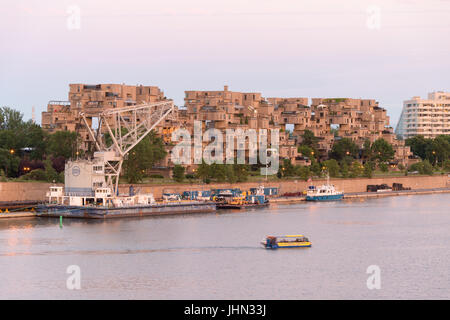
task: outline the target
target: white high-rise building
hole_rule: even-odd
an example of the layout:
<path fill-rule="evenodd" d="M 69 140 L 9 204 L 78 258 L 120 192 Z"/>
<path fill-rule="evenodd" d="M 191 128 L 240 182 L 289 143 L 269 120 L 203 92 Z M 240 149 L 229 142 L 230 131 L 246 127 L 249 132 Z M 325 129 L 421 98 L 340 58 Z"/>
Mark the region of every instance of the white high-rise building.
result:
<path fill-rule="evenodd" d="M 428 99 L 423 99 L 417 96 L 403 102 L 403 109 L 395 131 L 396 134 L 406 139 L 420 134 L 426 138 L 433 138 L 439 135 L 446 134 L 450 134 L 450 92 L 437 91 L 428 94 Z"/>

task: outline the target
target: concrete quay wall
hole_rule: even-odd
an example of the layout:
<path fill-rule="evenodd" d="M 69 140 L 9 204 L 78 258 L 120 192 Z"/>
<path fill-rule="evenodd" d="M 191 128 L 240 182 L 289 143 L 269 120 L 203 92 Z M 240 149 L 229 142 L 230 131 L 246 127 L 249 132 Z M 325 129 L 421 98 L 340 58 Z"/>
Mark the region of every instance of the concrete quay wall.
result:
<path fill-rule="evenodd" d="M 207 190 L 217 188 L 238 188 L 245 190 L 256 187 L 262 184 L 268 187 L 275 187 L 279 188 L 279 194 L 298 192 L 307 189 L 309 183 L 301 180 L 282 180 L 271 182 L 251 182 L 231 184 L 229 183 L 191 184 L 187 183 L 183 184 L 157 185 L 153 184 L 137 184 L 133 185 L 134 189 L 142 192 L 153 193 L 156 198 L 160 198 L 164 192 L 179 193 L 188 190 Z M 450 177 L 446 175 L 434 176 L 412 176 L 390 177 L 376 178 L 330 179 L 330 183 L 334 184 L 336 188 L 347 193 L 361 192 L 365 192 L 368 184 L 387 184 L 391 186 L 394 183 L 401 183 L 405 187 L 409 187 L 412 189 L 422 189 L 445 188 L 450 187 Z M 45 200 L 45 195 L 52 183 L 26 182 L 0 182 L 0 201 L 41 201 Z M 119 189 L 121 193 L 128 193 L 130 184 L 122 184 Z M 313 181 L 314 186 L 326 183 L 326 179 L 318 179 Z"/>

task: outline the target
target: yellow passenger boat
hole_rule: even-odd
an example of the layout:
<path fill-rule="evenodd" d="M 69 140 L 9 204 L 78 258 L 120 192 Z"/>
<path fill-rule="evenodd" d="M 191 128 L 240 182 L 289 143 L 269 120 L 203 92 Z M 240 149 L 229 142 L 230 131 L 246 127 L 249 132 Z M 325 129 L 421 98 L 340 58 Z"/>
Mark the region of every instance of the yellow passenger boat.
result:
<path fill-rule="evenodd" d="M 287 235 L 283 236 L 268 236 L 260 242 L 267 249 L 290 248 L 311 247 L 311 243 L 308 238 L 302 235 Z"/>

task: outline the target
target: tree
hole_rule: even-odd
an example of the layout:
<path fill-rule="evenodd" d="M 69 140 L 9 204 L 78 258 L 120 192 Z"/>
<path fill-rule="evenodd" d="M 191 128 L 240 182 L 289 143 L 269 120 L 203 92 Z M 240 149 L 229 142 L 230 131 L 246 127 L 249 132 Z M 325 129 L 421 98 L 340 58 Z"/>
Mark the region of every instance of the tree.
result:
<path fill-rule="evenodd" d="M 22 140 L 23 147 L 29 149 L 29 158 L 35 160 L 39 160 L 43 159 L 46 153 L 47 141 L 49 134 L 45 131 L 38 125 L 30 121 L 23 124 L 19 131 L 20 136 L 23 137 L 23 142 Z"/>
<path fill-rule="evenodd" d="M 296 168 L 296 175 L 299 176 L 302 180 L 306 181 L 310 178 L 311 174 L 310 168 L 306 166 L 300 166 Z"/>
<path fill-rule="evenodd" d="M 433 164 L 441 164 L 450 157 L 450 135 L 440 135 L 433 139 L 428 139 L 423 137 L 419 135 L 405 140 L 405 144 L 409 146 L 414 155 L 419 156 L 423 160 L 427 160 Z"/>
<path fill-rule="evenodd" d="M 0 182 L 7 182 L 7 177 L 6 179 L 5 173 L 3 169 L 0 169 Z"/>
<path fill-rule="evenodd" d="M 326 169 L 331 177 L 338 177 L 339 175 L 339 166 L 338 162 L 334 159 L 331 159 L 324 161 L 322 164 Z"/>
<path fill-rule="evenodd" d="M 418 156 L 422 159 L 426 159 L 426 152 L 431 142 L 431 139 L 427 139 L 420 135 L 419 135 L 412 137 L 405 140 L 405 144 L 406 146 L 410 146 L 411 151 L 414 155 Z"/>
<path fill-rule="evenodd" d="M 23 124 L 23 114 L 18 111 L 8 107 L 4 106 L 4 107 L 0 108 L 0 130 L 16 130 L 20 128 Z"/>
<path fill-rule="evenodd" d="M 78 135 L 76 132 L 66 131 L 57 131 L 49 136 L 48 139 L 47 152 L 54 157 L 62 157 L 65 159 L 69 159 L 76 156 Z"/>
<path fill-rule="evenodd" d="M 157 136 L 155 132 L 152 131 L 144 138 L 129 152 L 128 157 L 123 163 L 124 175 L 128 183 L 134 183 L 142 181 L 145 171 L 146 170 L 154 166 L 157 162 L 163 160 L 167 153 L 165 150 L 164 144 L 161 138 Z"/>
<path fill-rule="evenodd" d="M 44 160 L 45 172 L 46 181 L 51 182 L 62 182 L 60 179 L 61 177 L 55 169 L 53 168 L 52 163 L 49 159 L 45 159 L 47 160 Z"/>
<path fill-rule="evenodd" d="M 210 165 L 206 164 L 206 163 L 202 158 L 202 162 L 198 167 L 195 174 L 197 178 L 201 179 L 203 182 L 208 183 L 210 183 L 206 181 L 210 181 L 211 178 L 211 176 L 212 178 Z"/>
<path fill-rule="evenodd" d="M 364 164 L 363 175 L 368 178 L 372 178 L 373 174 L 372 164 L 369 161 Z"/>
<path fill-rule="evenodd" d="M 369 139 L 366 139 L 363 145 L 362 154 L 361 153 L 361 158 L 366 161 L 370 160 L 372 157 L 371 143 Z"/>
<path fill-rule="evenodd" d="M 351 159 L 355 159 L 358 157 L 359 149 L 358 147 L 351 139 L 347 138 L 342 138 L 334 143 L 332 147 L 332 149 L 330 153 L 330 158 L 334 159 L 340 162 L 346 158 L 346 157 L 350 157 Z"/>
<path fill-rule="evenodd" d="M 348 162 L 342 161 L 340 167 L 341 167 L 340 169 L 342 177 L 347 178 L 349 175 L 349 167 L 347 163 Z"/>
<path fill-rule="evenodd" d="M 0 148 L 2 148 L 9 151 L 13 150 L 14 154 L 18 156 L 19 150 L 23 147 L 23 143 L 21 143 L 21 137 L 18 137 L 14 130 L 6 129 L 4 130 L 0 130 Z"/>
<path fill-rule="evenodd" d="M 223 182 L 227 180 L 227 169 L 225 165 L 223 164 L 212 163 L 210 166 L 210 172 L 211 178 L 212 178 L 219 182 Z"/>
<path fill-rule="evenodd" d="M 444 171 L 449 172 L 450 170 L 450 160 L 448 159 L 444 161 L 442 166 L 443 170 L 446 170 Z"/>
<path fill-rule="evenodd" d="M 379 163 L 379 167 L 382 172 L 388 172 L 389 169 L 387 164 L 383 162 L 381 163 Z"/>
<path fill-rule="evenodd" d="M 373 143 L 371 147 L 372 157 L 373 160 L 377 160 L 380 164 L 380 162 L 385 162 L 393 159 L 394 157 L 395 152 L 392 146 L 392 145 L 382 138 L 379 138 Z"/>
<path fill-rule="evenodd" d="M 9 150 L 14 150 L 15 156 L 21 156 L 22 153 L 26 152 L 31 159 L 42 159 L 45 152 L 46 140 L 46 134 L 41 127 L 35 124 L 31 121 L 25 122 L 22 120 L 23 116 L 20 112 L 7 107 L 0 108 L 0 147 Z"/>
<path fill-rule="evenodd" d="M 317 162 L 315 162 L 311 164 L 310 169 L 312 173 L 316 176 L 320 177 L 322 174 L 322 168 L 320 164 Z"/>
<path fill-rule="evenodd" d="M 311 159 L 311 161 L 315 161 L 314 160 L 317 155 L 317 151 L 316 153 L 313 148 L 307 145 L 302 145 L 304 144 L 297 146 L 298 153 L 299 153 L 304 157 Z"/>
<path fill-rule="evenodd" d="M 318 139 L 311 130 L 304 130 L 304 132 L 302 136 L 302 144 L 310 147 L 311 148 L 316 150 L 317 149 Z"/>
<path fill-rule="evenodd" d="M 448 136 L 442 135 L 438 135 L 440 136 L 435 137 L 427 147 L 426 154 L 426 159 L 430 161 L 433 164 L 441 164 L 450 157 L 450 140 Z"/>
<path fill-rule="evenodd" d="M 408 169 L 409 172 L 417 171 L 421 174 L 424 174 L 433 175 L 433 167 L 429 161 L 427 160 L 423 160 L 423 161 L 412 164 Z"/>
<path fill-rule="evenodd" d="M 0 148 L 0 169 L 3 169 L 4 172 L 6 177 L 16 177 L 18 173 L 20 158 L 13 153 L 12 154 L 11 150 Z"/>
<path fill-rule="evenodd" d="M 234 164 L 232 165 L 234 176 L 236 177 L 236 181 L 239 182 L 243 182 L 247 181 L 250 169 L 250 168 L 248 165 L 244 164 Z M 230 179 L 227 181 L 232 182 Z"/>
<path fill-rule="evenodd" d="M 234 166 L 236 165 L 232 164 L 227 164 L 229 165 L 225 165 L 226 179 L 229 183 L 234 183 L 238 181 L 238 179 L 235 173 L 236 168 Z"/>
<path fill-rule="evenodd" d="M 185 176 L 185 168 L 182 166 L 177 164 L 177 165 L 174 166 L 173 173 L 173 179 L 178 182 L 182 182 L 184 180 Z"/>
<path fill-rule="evenodd" d="M 283 177 L 285 177 L 294 176 L 295 172 L 295 169 L 290 160 L 291 159 L 283 159 L 283 162 L 281 168 L 281 172 Z"/>
<path fill-rule="evenodd" d="M 361 176 L 363 173 L 363 167 L 358 161 L 354 161 L 352 164 L 352 166 L 350 168 L 350 177 L 354 178 L 355 177 Z"/>

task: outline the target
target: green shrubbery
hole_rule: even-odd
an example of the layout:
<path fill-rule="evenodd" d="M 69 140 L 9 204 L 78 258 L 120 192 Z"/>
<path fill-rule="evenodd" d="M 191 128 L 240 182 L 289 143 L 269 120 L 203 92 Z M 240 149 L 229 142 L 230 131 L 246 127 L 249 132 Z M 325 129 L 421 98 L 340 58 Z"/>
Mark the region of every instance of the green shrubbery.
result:
<path fill-rule="evenodd" d="M 173 170 L 173 179 L 178 182 L 182 182 L 184 180 L 185 176 L 185 169 L 183 166 L 179 165 L 175 165 L 174 169 Z"/>
<path fill-rule="evenodd" d="M 408 168 L 408 171 L 411 172 L 417 171 L 418 172 L 421 174 L 433 175 L 433 167 L 429 161 L 428 160 L 424 160 L 424 161 L 419 162 L 412 165 Z"/>

